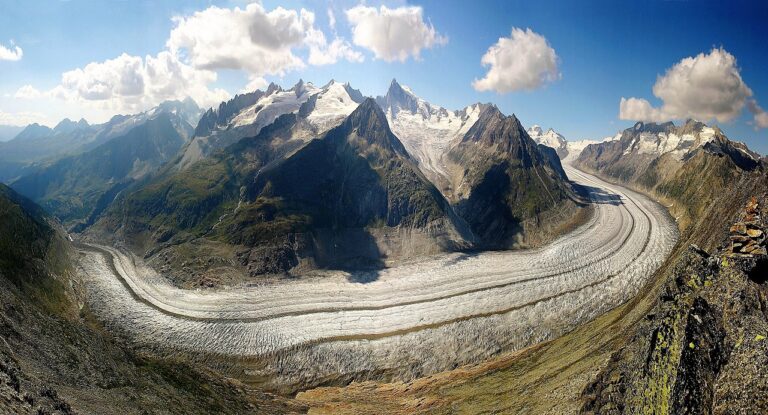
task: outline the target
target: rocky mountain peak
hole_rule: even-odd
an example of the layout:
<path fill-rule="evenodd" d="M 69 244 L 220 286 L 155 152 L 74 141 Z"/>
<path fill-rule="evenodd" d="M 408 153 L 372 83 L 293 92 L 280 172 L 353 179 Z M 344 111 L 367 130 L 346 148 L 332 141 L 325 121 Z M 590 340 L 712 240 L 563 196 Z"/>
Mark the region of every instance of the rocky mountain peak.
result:
<path fill-rule="evenodd" d="M 490 105 L 481 112 L 478 120 L 469 130 L 462 140 L 464 142 L 476 142 L 487 146 L 500 145 L 505 148 L 508 148 L 516 142 L 526 139 L 531 140 L 515 113 L 506 117 L 495 105 Z"/>
<path fill-rule="evenodd" d="M 389 129 L 386 117 L 381 108 L 378 106 L 373 98 L 365 98 L 361 104 L 352 112 L 345 123 L 356 128 L 376 128 L 374 129 L 384 128 Z"/>
<path fill-rule="evenodd" d="M 22 140 L 39 137 L 46 136 L 53 134 L 53 129 L 46 126 L 41 125 L 37 123 L 32 123 L 27 126 L 20 132 L 16 136 L 13 140 Z"/>
<path fill-rule="evenodd" d="M 356 131 L 356 135 L 362 138 L 369 144 L 374 144 L 391 151 L 407 156 L 408 153 L 403 145 L 391 131 L 388 124 L 386 116 L 381 108 L 373 98 L 366 98 L 347 118 L 339 128 L 343 130 L 346 134 Z"/>
<path fill-rule="evenodd" d="M 70 132 L 77 128 L 78 124 L 68 118 L 65 118 L 59 122 L 52 130 L 56 133 L 65 133 Z"/>
<path fill-rule="evenodd" d="M 406 110 L 412 113 L 416 113 L 419 109 L 419 99 L 406 87 L 401 86 L 395 79 L 393 79 L 385 96 L 377 98 L 379 105 L 386 110 L 390 111 L 394 114 L 401 110 Z"/>
<path fill-rule="evenodd" d="M 271 95 L 276 92 L 281 92 L 282 88 L 278 85 L 271 81 L 267 88 L 265 95 Z"/>
<path fill-rule="evenodd" d="M 300 97 L 303 94 L 308 91 L 308 85 L 302 80 L 304 79 L 299 79 L 299 80 L 290 90 L 294 92 L 296 96 L 296 97 Z"/>

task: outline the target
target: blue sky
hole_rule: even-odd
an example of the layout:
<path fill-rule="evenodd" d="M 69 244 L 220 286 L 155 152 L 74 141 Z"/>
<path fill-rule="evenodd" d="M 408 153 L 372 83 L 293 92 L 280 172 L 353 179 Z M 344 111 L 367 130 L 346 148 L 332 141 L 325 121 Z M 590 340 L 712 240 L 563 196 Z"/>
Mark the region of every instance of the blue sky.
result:
<path fill-rule="evenodd" d="M 633 119 L 619 119 L 621 97 L 636 97 L 659 109 L 653 117 L 682 118 L 684 114 L 709 114 L 711 107 L 697 107 L 697 94 L 671 88 L 669 94 L 683 94 L 665 101 L 654 95 L 654 84 L 682 59 L 710 53 L 714 47 L 733 58 L 742 83 L 752 94 L 725 94 L 745 107 L 737 113 L 722 111 L 707 121 L 718 124 L 729 137 L 742 141 L 762 154 L 768 153 L 768 128 L 757 128 L 749 102 L 768 107 L 768 43 L 768 2 L 645 1 L 631 2 L 483 1 L 476 5 L 458 1 L 366 2 L 365 6 L 385 5 L 392 10 L 408 6 L 421 6 L 421 20 L 440 38 L 403 60 L 377 55 L 377 46 L 356 41 L 354 29 L 344 12 L 360 4 L 353 1 L 263 1 L 265 14 L 277 8 L 315 12 L 312 27 L 325 35 L 328 44 L 337 37 L 348 47 L 349 57 L 337 57 L 334 64 L 310 65 L 306 43 L 294 45 L 290 55 L 304 62 L 275 71 L 242 61 L 221 60 L 205 66 L 203 52 L 197 58 L 183 49 L 177 54 L 180 63 L 202 75 L 189 75 L 199 94 L 212 100 L 242 91 L 249 82 L 273 81 L 288 87 L 300 78 L 323 84 L 331 78 L 349 82 L 367 95 L 383 94 L 393 76 L 429 101 L 455 110 L 477 101 L 496 103 L 505 113 L 514 113 L 527 125 L 535 123 L 558 130 L 569 139 L 603 138 L 635 123 Z M 217 5 L 220 9 L 246 8 L 247 1 L 29 1 L 21 2 L 0 0 L 0 45 L 13 52 L 17 46 L 24 52 L 18 60 L 0 60 L 0 120 L 55 122 L 64 116 L 102 122 L 114 113 L 135 110 L 154 104 L 152 98 L 94 101 L 60 87 L 58 96 L 51 91 L 62 85 L 62 73 L 126 55 L 142 58 L 167 51 L 170 34 L 183 18 Z M 502 37 L 510 37 L 513 28 L 527 29 L 544 38 L 556 55 L 555 75 L 537 85 L 505 91 L 477 91 L 472 81 L 483 78 L 490 68 L 481 64 L 482 56 Z M 18 91 L 26 85 L 34 90 L 22 99 Z M 333 10 L 336 26 L 330 26 L 328 10 Z M 153 97 L 166 96 L 157 91 Z"/>

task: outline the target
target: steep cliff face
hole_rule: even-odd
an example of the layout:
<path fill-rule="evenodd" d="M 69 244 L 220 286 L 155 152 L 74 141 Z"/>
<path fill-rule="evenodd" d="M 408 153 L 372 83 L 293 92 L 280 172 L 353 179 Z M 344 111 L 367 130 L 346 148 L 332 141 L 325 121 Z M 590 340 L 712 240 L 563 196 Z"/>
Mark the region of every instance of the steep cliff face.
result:
<path fill-rule="evenodd" d="M 543 146 L 539 146 L 531 139 L 515 116 L 505 116 L 494 106 L 484 109 L 478 120 L 461 139 L 447 154 L 448 164 L 453 191 L 452 202 L 456 205 L 457 213 L 466 220 L 484 247 L 500 249 L 524 245 L 531 241 L 529 237 L 540 232 L 539 225 L 546 223 L 550 224 L 571 216 L 577 209 L 572 200 L 574 195 L 555 151 Z"/>
<path fill-rule="evenodd" d="M 424 177 L 401 143 L 390 131 L 383 113 L 373 100 L 367 99 L 340 126 L 331 130 L 322 138 L 311 142 L 290 156 L 261 170 L 253 185 L 247 186 L 245 193 L 252 204 L 262 206 L 279 203 L 281 207 L 273 219 L 257 220 L 249 209 L 243 209 L 221 223 L 222 232 L 236 236 L 229 241 L 255 247 L 249 255 L 249 264 L 259 263 L 265 250 L 263 237 L 265 227 L 271 227 L 278 217 L 287 218 L 288 213 L 296 219 L 290 237 L 304 240 L 308 253 L 280 248 L 278 256 L 291 258 L 289 262 L 295 266 L 302 262 L 304 257 L 325 267 L 350 266 L 354 264 L 379 264 L 388 258 L 403 258 L 467 247 L 471 241 L 471 235 L 436 188 Z"/>
<path fill-rule="evenodd" d="M 765 382 L 768 372 L 764 368 L 768 317 L 765 313 L 766 295 L 765 219 L 768 178 L 764 162 L 742 144 L 730 141 L 718 130 L 690 120 L 679 128 L 670 123 L 660 125 L 640 123 L 624 132 L 620 140 L 587 146 L 576 162 L 580 167 L 652 194 L 666 203 L 683 231 L 682 244 L 647 293 L 648 306 L 639 309 L 645 316 L 627 329 L 627 338 L 583 393 L 585 413 L 763 413 L 767 407 Z"/>

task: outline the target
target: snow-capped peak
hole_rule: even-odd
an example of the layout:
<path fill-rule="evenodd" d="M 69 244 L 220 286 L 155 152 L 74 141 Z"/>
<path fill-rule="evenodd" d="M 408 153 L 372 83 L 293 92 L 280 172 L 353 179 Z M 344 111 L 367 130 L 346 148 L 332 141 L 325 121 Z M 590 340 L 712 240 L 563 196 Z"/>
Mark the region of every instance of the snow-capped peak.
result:
<path fill-rule="evenodd" d="M 630 139 L 623 153 L 627 155 L 633 153 L 659 156 L 669 153 L 678 160 L 682 160 L 685 155 L 698 148 L 714 140 L 718 134 L 718 130 L 695 120 L 689 120 L 679 127 L 670 122 L 662 124 L 637 122 L 631 129 L 626 130 L 621 134 L 629 134 Z"/>
<path fill-rule="evenodd" d="M 556 132 L 553 128 L 549 128 L 545 133 L 539 125 L 535 124 L 527 130 L 528 135 L 538 144 L 541 144 L 552 148 L 556 150 L 561 158 L 566 156 L 568 153 L 567 148 L 568 144 L 564 136 Z"/>
<path fill-rule="evenodd" d="M 377 97 L 376 101 L 385 113 L 391 129 L 404 145 L 409 153 L 417 160 L 423 172 L 429 176 L 447 176 L 442 158 L 453 141 L 464 136 L 479 118 L 480 113 L 485 106 L 481 104 L 474 104 L 457 111 L 451 111 L 439 106 L 431 104 L 415 94 L 411 88 L 401 85 L 393 78 L 386 95 Z"/>
<path fill-rule="evenodd" d="M 306 141 L 320 136 L 330 129 L 340 124 L 363 100 L 362 94 L 347 84 L 341 84 L 333 80 L 319 89 L 313 83 L 300 80 L 287 91 L 272 82 L 264 92 L 257 91 L 238 97 L 227 103 L 222 103 L 221 108 L 226 104 L 232 106 L 231 115 L 219 118 L 215 112 L 211 111 L 214 121 L 199 129 L 202 133 L 190 143 L 179 165 L 183 168 L 205 156 L 215 149 L 225 147 L 244 137 L 255 136 L 265 127 L 270 125 L 282 115 L 295 113 L 302 121 L 294 127 L 292 138 Z M 237 100 L 244 101 L 243 97 L 249 99 L 239 105 Z"/>

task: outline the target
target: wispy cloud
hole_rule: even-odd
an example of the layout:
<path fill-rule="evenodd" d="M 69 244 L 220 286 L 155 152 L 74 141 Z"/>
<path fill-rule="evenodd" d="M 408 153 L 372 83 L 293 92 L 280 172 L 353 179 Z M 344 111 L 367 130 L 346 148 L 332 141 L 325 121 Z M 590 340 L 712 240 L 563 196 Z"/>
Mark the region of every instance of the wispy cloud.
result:
<path fill-rule="evenodd" d="M 4 60 L 9 61 L 19 61 L 23 56 L 23 50 L 18 46 L 11 40 L 9 46 L 7 47 L 0 43 L 0 61 Z"/>

